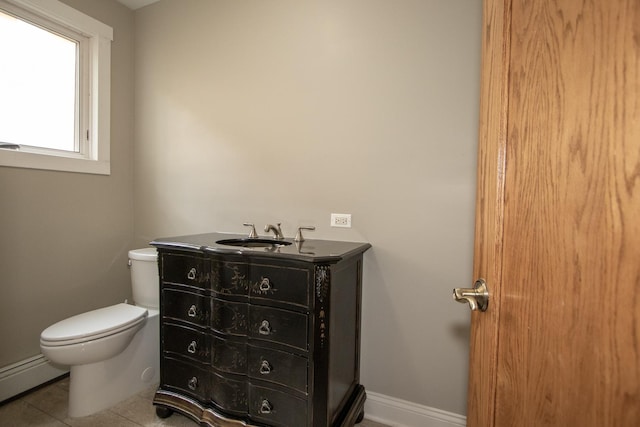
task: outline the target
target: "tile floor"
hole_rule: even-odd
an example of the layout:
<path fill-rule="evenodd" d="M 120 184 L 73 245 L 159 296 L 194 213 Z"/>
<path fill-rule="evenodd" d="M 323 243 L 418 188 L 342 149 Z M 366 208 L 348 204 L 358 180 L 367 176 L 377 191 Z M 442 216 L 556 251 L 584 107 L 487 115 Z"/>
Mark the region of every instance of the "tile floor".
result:
<path fill-rule="evenodd" d="M 122 427 L 155 426 L 192 427 L 198 426 L 192 420 L 177 413 L 165 419 L 158 418 L 155 414 L 155 408 L 151 402 L 156 387 L 152 387 L 124 401 L 109 409 L 91 416 L 71 419 L 67 417 L 67 407 L 69 378 L 67 377 L 37 389 L 19 398 L 0 405 L 0 426 L 9 427 L 35 426 L 40 427 Z M 365 419 L 358 427 L 386 427 L 385 425 Z"/>

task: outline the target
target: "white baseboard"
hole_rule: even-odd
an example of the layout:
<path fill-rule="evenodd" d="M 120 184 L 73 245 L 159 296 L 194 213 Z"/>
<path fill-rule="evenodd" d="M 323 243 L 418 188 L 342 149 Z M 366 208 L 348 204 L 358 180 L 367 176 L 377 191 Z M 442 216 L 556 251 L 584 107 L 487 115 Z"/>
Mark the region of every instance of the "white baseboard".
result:
<path fill-rule="evenodd" d="M 373 392 L 367 391 L 367 398 L 365 402 L 365 418 L 395 427 L 466 427 L 466 417 L 461 415 L 425 406 L 380 394 Z"/>
<path fill-rule="evenodd" d="M 55 378 L 65 374 L 69 370 L 65 367 L 53 366 L 43 355 L 39 354 L 11 365 L 0 368 L 0 402 L 10 398 Z"/>

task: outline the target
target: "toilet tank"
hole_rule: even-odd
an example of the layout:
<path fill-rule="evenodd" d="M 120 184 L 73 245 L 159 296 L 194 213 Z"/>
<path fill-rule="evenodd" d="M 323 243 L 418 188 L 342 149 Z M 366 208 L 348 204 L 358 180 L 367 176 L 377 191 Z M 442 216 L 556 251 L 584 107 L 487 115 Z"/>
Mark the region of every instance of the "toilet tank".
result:
<path fill-rule="evenodd" d="M 134 300 L 135 305 L 150 309 L 159 309 L 159 281 L 157 257 L 157 250 L 154 248 L 144 248 L 132 250 L 128 252 L 131 276 L 133 301 Z"/>

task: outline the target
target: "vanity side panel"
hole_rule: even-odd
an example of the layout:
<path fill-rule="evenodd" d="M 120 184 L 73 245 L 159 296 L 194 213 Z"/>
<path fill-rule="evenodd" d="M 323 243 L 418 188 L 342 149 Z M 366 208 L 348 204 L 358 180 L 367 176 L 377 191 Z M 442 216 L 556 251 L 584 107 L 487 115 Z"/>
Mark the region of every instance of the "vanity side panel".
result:
<path fill-rule="evenodd" d="M 338 418 L 344 415 L 342 411 L 349 410 L 348 405 L 359 381 L 361 289 L 362 283 L 362 276 L 361 272 L 362 256 L 349 258 L 331 267 L 331 286 L 330 301 L 331 307 L 329 327 L 330 344 L 329 349 L 328 394 L 328 412 L 331 418 L 331 426 L 335 423 Z"/>
<path fill-rule="evenodd" d="M 311 322 L 311 333 L 310 348 L 311 360 L 309 365 L 310 391 L 310 399 L 309 403 L 312 409 L 311 414 L 310 426 L 328 426 L 331 419 L 328 413 L 328 381 L 329 359 L 329 347 L 330 305 L 331 269 L 329 265 L 315 265 L 314 270 L 313 281 L 310 285 L 313 293 L 313 316 L 310 316 Z"/>

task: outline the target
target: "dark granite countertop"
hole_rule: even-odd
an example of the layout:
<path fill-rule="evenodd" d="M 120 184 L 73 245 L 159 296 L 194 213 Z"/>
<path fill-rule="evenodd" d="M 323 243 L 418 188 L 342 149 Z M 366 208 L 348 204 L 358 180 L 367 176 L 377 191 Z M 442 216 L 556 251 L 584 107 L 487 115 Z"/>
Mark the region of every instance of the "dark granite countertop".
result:
<path fill-rule="evenodd" d="M 285 238 L 283 242 L 290 242 L 290 245 L 273 247 L 243 247 L 223 245 L 215 242 L 225 239 L 245 239 L 246 235 L 227 233 L 208 233 L 202 234 L 161 238 L 156 239 L 149 243 L 157 248 L 172 249 L 178 249 L 216 254 L 230 254 L 296 260 L 316 263 L 320 262 L 327 263 L 334 263 L 354 255 L 364 252 L 372 246 L 368 243 L 307 239 L 302 242 L 294 242 L 292 238 Z"/>

